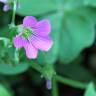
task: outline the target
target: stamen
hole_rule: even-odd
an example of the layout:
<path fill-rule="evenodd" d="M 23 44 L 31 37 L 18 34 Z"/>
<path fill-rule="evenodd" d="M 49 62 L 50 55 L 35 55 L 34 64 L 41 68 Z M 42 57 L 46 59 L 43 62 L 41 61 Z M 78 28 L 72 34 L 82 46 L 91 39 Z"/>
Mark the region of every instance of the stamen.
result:
<path fill-rule="evenodd" d="M 25 28 L 23 31 L 22 36 L 24 39 L 28 39 L 32 34 L 33 33 L 32 30 L 28 29 L 30 28 Z"/>

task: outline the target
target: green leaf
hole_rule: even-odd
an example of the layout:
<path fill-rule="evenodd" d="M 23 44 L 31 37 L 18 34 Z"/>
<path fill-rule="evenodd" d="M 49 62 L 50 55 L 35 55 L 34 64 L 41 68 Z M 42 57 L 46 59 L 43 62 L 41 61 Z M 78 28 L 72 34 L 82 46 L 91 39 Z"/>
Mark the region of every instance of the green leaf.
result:
<path fill-rule="evenodd" d="M 15 66 L 10 65 L 6 64 L 0 64 L 0 74 L 7 75 L 14 75 L 22 73 L 26 71 L 29 67 L 29 65 L 24 63 L 21 63 Z"/>
<path fill-rule="evenodd" d="M 84 0 L 58 0 L 58 4 L 60 2 L 62 6 L 64 9 L 65 11 L 66 9 L 73 10 L 71 9 L 76 8 L 84 5 Z"/>
<path fill-rule="evenodd" d="M 96 22 L 96 8 L 92 7 L 88 7 L 84 6 L 82 7 L 76 8 L 73 13 L 75 12 L 76 14 L 84 18 L 87 18 L 85 19 L 91 22 L 89 23 L 95 24 Z"/>
<path fill-rule="evenodd" d="M 25 0 L 19 0 L 20 8 L 18 8 L 17 13 L 21 15 L 25 15 L 23 16 L 28 15 L 39 15 L 52 12 L 61 11 L 71 10 L 78 7 L 83 6 L 84 6 L 84 1 L 82 0 L 52 0 L 54 1 L 50 0 L 30 0 L 30 2 L 28 2 Z"/>
<path fill-rule="evenodd" d="M 84 5 L 89 5 L 95 7 L 96 7 L 96 0 L 84 0 Z"/>
<path fill-rule="evenodd" d="M 82 6 L 91 6 L 96 7 L 96 0 L 55 0 L 56 2 L 64 8 L 71 9 Z"/>
<path fill-rule="evenodd" d="M 93 24 L 92 24 L 82 16 L 80 16 L 75 13 L 75 14 L 70 12 L 70 13 L 65 14 L 62 24 L 63 24 L 62 27 L 61 37 L 59 38 L 61 38 L 60 41 L 60 49 L 58 50 L 61 50 L 59 56 L 60 56 L 60 60 L 63 62 L 68 62 L 72 60 L 77 57 L 82 50 L 83 49 L 92 45 L 93 42 L 95 37 L 95 33 L 93 29 L 94 28 Z"/>
<path fill-rule="evenodd" d="M 93 83 L 90 83 L 86 89 L 84 96 L 95 96 L 96 92 L 95 91 L 95 87 Z"/>
<path fill-rule="evenodd" d="M 38 15 L 46 13 L 53 11 L 55 11 L 57 8 L 56 4 L 51 0 L 29 0 L 31 1 L 23 0 L 19 0 L 20 7 L 17 12 L 22 15 Z"/>
<path fill-rule="evenodd" d="M 0 85 L 0 96 L 12 96 L 12 95 L 8 89 L 6 87 L 1 84 Z"/>

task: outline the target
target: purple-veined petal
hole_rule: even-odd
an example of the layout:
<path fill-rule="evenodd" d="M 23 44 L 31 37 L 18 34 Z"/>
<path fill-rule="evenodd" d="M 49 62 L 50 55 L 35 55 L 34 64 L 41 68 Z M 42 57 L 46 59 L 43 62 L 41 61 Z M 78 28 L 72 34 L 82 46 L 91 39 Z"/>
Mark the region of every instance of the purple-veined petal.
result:
<path fill-rule="evenodd" d="M 37 23 L 37 25 L 36 29 L 33 29 L 38 35 L 43 36 L 48 36 L 49 32 L 50 34 L 51 29 L 51 25 L 49 21 L 50 20 L 44 19 L 46 20 L 42 20 Z"/>
<path fill-rule="evenodd" d="M 26 56 L 30 59 L 35 59 L 37 56 L 38 51 L 32 44 L 28 42 L 28 43 L 24 45 L 24 46 L 26 52 Z"/>
<path fill-rule="evenodd" d="M 47 51 L 52 47 L 53 43 L 53 42 L 48 36 L 46 37 L 36 36 L 32 36 L 31 35 L 30 40 L 35 47 L 35 48 L 39 49 L 43 51 Z"/>
<path fill-rule="evenodd" d="M 31 16 L 26 16 L 23 20 L 23 26 L 28 27 L 34 27 L 32 28 L 36 27 L 37 21 L 35 17 Z"/>
<path fill-rule="evenodd" d="M 8 3 L 8 0 L 0 0 L 0 2 L 4 3 L 4 4 Z"/>
<path fill-rule="evenodd" d="M 13 43 L 16 48 L 20 48 L 23 47 L 24 41 L 21 37 L 22 36 L 17 35 L 15 38 L 14 36 Z M 25 42 L 26 42 L 26 41 L 25 40 Z"/>
<path fill-rule="evenodd" d="M 11 8 L 9 5 L 5 4 L 3 8 L 3 12 L 4 10 L 5 12 L 10 10 Z"/>

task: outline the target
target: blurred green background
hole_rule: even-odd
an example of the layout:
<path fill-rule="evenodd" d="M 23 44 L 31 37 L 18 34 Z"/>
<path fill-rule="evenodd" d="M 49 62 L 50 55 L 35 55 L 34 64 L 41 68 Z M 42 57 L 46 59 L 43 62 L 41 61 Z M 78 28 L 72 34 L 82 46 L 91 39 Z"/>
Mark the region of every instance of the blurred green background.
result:
<path fill-rule="evenodd" d="M 46 88 L 45 84 L 45 80 L 41 78 L 41 74 L 36 71 L 32 69 L 31 64 L 36 63 L 37 65 L 47 63 L 52 65 L 53 64 L 56 71 L 56 72 L 62 76 L 78 81 L 86 83 L 93 82 L 95 83 L 96 81 L 96 36 L 96 0 L 28 0 L 18 0 L 20 7 L 17 11 L 16 14 L 16 25 L 21 24 L 24 17 L 30 15 L 34 16 L 39 20 L 46 18 L 50 20 L 52 28 L 51 34 L 50 35 L 55 43 L 49 52 L 45 52 L 46 58 L 46 60 L 45 60 L 42 52 L 39 52 L 38 57 L 36 60 L 30 60 L 26 58 L 24 50 L 22 48 L 19 52 L 19 58 L 18 54 L 13 46 L 9 43 L 9 39 L 13 40 L 12 39 L 13 33 L 15 32 L 13 29 L 13 31 L 9 29 L 9 25 L 11 21 L 12 13 L 12 11 L 4 12 L 2 9 L 4 5 L 4 4 L 0 3 L 0 96 L 52 96 L 48 90 Z M 59 83 L 58 84 L 58 85 L 60 96 L 84 96 L 84 90 L 81 90 L 77 88 L 73 88 L 69 86 Z M 19 59 L 19 64 L 17 64 L 18 59 Z"/>

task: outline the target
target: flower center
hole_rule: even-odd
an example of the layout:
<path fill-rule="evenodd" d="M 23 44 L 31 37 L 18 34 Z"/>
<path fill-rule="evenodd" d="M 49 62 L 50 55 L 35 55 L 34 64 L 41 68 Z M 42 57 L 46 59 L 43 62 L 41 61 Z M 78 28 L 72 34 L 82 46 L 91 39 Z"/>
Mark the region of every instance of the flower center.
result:
<path fill-rule="evenodd" d="M 22 36 L 24 39 L 28 39 L 32 34 L 32 30 L 31 30 L 28 28 L 24 28 Z"/>

